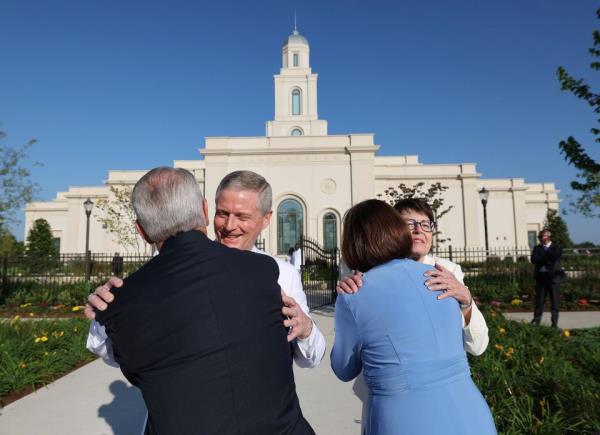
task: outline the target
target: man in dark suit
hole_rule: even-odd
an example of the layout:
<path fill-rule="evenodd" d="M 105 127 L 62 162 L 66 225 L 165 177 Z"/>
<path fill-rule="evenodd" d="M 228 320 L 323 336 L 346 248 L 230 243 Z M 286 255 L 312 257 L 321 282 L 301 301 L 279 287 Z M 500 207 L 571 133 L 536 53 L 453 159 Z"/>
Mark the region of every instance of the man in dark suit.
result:
<path fill-rule="evenodd" d="M 111 264 L 111 268 L 113 275 L 118 277 L 121 278 L 123 274 L 124 264 L 124 260 L 122 256 L 120 256 L 119 252 L 116 252 L 112 259 Z"/>
<path fill-rule="evenodd" d="M 551 319 L 553 328 L 558 326 L 559 306 L 559 288 L 563 273 L 560 264 L 560 260 L 562 253 L 562 248 L 551 241 L 551 231 L 544 229 L 538 233 L 539 244 L 534 247 L 531 257 L 531 261 L 534 265 L 535 289 L 535 302 L 534 317 L 531 323 L 536 324 L 540 323 L 543 311 L 546 292 L 550 295 L 551 305 Z"/>
<path fill-rule="evenodd" d="M 315 433 L 302 415 L 296 393 L 292 369 L 292 351 L 282 322 L 280 289 L 277 284 L 278 268 L 274 260 L 267 256 L 225 247 L 206 238 L 207 207 L 194 176 L 184 169 L 156 168 L 138 180 L 132 194 L 132 203 L 137 217 L 136 228 L 146 241 L 156 243 L 160 253 L 124 281 L 123 287 L 112 289 L 115 298 L 106 311 L 96 311 L 96 319 L 103 325 L 112 341 L 114 356 L 128 380 L 141 389 L 149 414 L 145 434 L 257 434 L 283 434 L 302 435 Z"/>

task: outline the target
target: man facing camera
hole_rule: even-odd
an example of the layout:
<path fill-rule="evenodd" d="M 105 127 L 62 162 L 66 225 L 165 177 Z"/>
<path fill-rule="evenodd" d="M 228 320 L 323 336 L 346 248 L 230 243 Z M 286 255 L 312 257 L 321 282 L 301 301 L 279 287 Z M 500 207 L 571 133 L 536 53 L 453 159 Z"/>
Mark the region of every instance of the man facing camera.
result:
<path fill-rule="evenodd" d="M 211 241 L 206 237 L 207 205 L 192 174 L 183 169 L 157 168 L 143 176 L 134 187 L 132 198 L 137 230 L 148 243 L 155 243 L 160 253 L 124 281 L 122 288 L 112 288 L 114 300 L 105 311 L 96 311 L 96 319 L 106 328 L 115 358 L 126 378 L 141 390 L 149 413 L 145 434 L 314 434 L 302 415 L 296 394 L 291 362 L 292 353 L 283 322 L 277 264 L 267 256 L 230 248 Z"/>
<path fill-rule="evenodd" d="M 538 325 L 542 317 L 546 293 L 549 295 L 551 302 L 551 317 L 552 327 L 558 327 L 560 296 L 559 289 L 563 273 L 560 264 L 560 260 L 562 253 L 562 248 L 551 241 L 551 233 L 548 229 L 544 229 L 538 233 L 538 239 L 540 243 L 532 249 L 531 261 L 534 265 L 535 289 L 535 301 L 534 316 L 531 323 Z"/>

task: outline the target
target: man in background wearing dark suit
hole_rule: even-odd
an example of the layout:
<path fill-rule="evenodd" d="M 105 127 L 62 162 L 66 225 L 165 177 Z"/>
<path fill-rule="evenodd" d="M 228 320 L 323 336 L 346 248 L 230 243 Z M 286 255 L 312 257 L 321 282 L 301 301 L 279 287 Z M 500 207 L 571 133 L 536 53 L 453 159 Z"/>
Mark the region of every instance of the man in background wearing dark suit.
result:
<path fill-rule="evenodd" d="M 278 270 L 275 261 L 267 256 L 225 247 L 206 238 L 207 207 L 194 176 L 184 169 L 155 168 L 139 180 L 132 193 L 132 204 L 137 217 L 136 228 L 146 241 L 156 244 L 161 253 L 125 280 L 123 287 L 112 289 L 115 298 L 106 311 L 96 311 L 96 319 L 103 325 L 112 341 L 114 356 L 128 380 L 141 389 L 149 414 L 145 434 L 283 434 L 302 435 L 315 433 L 302 415 L 296 394 L 292 368 L 292 353 L 282 321 L 280 288 L 277 284 Z"/>
<path fill-rule="evenodd" d="M 535 289 L 535 303 L 534 316 L 531 322 L 533 324 L 539 325 L 543 311 L 546 292 L 550 295 L 551 305 L 551 317 L 552 327 L 558 327 L 559 307 L 560 300 L 559 289 L 562 278 L 562 270 L 560 264 L 560 260 L 562 253 L 562 248 L 551 241 L 551 232 L 544 228 L 538 235 L 539 244 L 534 247 L 531 257 L 531 261 L 534 265 Z"/>
<path fill-rule="evenodd" d="M 124 265 L 124 261 L 123 257 L 118 253 L 120 252 L 116 252 L 112 259 L 111 264 L 111 268 L 113 276 L 117 276 L 117 277 L 121 278 L 123 274 Z"/>

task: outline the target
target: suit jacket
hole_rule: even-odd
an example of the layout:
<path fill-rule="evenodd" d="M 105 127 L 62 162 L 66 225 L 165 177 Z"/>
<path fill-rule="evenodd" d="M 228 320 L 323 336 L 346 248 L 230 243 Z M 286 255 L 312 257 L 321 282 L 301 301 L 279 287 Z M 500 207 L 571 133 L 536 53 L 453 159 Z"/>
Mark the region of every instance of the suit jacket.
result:
<path fill-rule="evenodd" d="M 273 259 L 263 255 L 228 248 L 211 241 L 203 233 L 192 231 L 180 234 L 166 241 L 160 253 L 127 279 L 121 288 L 113 289 L 115 300 L 105 312 L 97 312 L 97 320 L 104 325 L 113 345 L 114 356 L 128 380 L 141 389 L 149 414 L 146 434 L 314 434 L 302 415 L 296 394 L 292 368 L 292 354 L 283 323 L 277 265 Z"/>
<path fill-rule="evenodd" d="M 534 247 L 531 257 L 531 261 L 534 265 L 534 272 L 537 277 L 541 272 L 540 268 L 545 267 L 547 273 L 549 273 L 553 276 L 559 276 L 562 271 L 560 264 L 560 260 L 562 253 L 562 248 L 553 242 L 546 250 L 540 243 Z"/>

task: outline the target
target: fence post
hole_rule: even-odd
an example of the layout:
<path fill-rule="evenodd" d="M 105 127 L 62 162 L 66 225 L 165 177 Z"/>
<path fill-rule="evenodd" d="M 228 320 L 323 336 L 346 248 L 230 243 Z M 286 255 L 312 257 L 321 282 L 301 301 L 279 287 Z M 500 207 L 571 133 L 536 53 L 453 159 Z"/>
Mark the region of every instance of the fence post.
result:
<path fill-rule="evenodd" d="M 6 253 L 3 257 L 2 262 L 2 288 L 0 292 L 0 299 L 2 299 L 2 296 L 7 294 L 8 284 L 8 257 Z"/>
<path fill-rule="evenodd" d="M 91 272 L 91 251 L 87 250 L 85 257 L 85 281 L 89 283 Z"/>
<path fill-rule="evenodd" d="M 453 261 L 453 256 L 452 245 L 449 245 L 449 260 L 452 261 Z"/>

